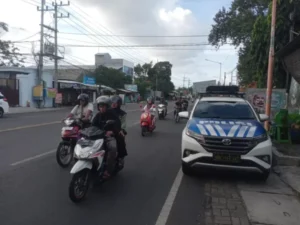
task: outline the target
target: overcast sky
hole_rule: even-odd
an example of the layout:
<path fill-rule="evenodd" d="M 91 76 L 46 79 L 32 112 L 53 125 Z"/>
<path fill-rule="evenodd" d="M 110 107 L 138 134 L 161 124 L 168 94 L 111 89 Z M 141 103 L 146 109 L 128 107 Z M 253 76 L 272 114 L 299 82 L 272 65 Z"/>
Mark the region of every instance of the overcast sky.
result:
<path fill-rule="evenodd" d="M 61 7 L 60 12 L 64 15 L 70 14 L 70 18 L 60 19 L 58 25 L 60 46 L 69 45 L 80 45 L 80 47 L 70 47 L 60 48 L 65 55 L 65 61 L 78 65 L 94 65 L 94 54 L 108 52 L 115 58 L 123 58 L 138 63 L 153 61 L 170 61 L 173 65 L 172 80 L 176 87 L 183 86 L 183 76 L 190 80 L 190 85 L 194 82 L 215 79 L 219 79 L 220 70 L 218 64 L 206 61 L 205 59 L 222 62 L 222 76 L 236 67 L 237 59 L 236 50 L 229 46 L 222 47 L 219 51 L 215 51 L 213 47 L 208 45 L 183 47 L 125 48 L 86 47 L 86 45 L 98 46 L 117 45 L 165 45 L 193 43 L 202 44 L 208 44 L 207 38 L 213 22 L 213 17 L 222 6 L 229 7 L 231 0 L 111 0 L 70 0 L 70 6 Z M 0 11 L 0 21 L 8 23 L 11 31 L 0 38 L 15 41 L 26 39 L 26 41 L 37 41 L 16 44 L 22 53 L 30 53 L 33 45 L 36 52 L 38 48 L 40 15 L 36 6 L 40 4 L 41 0 L 0 0 L 1 4 Z M 53 12 L 46 12 L 45 17 L 45 24 L 53 26 Z M 163 36 L 204 35 L 203 37 L 135 37 L 157 35 Z M 33 59 L 28 58 L 26 62 L 33 63 Z M 62 33 L 79 33 L 82 35 L 66 34 Z M 51 7 L 51 1 L 47 0 L 47 5 Z M 229 74 L 225 82 L 230 82 Z M 189 85 L 186 80 L 185 86 Z"/>

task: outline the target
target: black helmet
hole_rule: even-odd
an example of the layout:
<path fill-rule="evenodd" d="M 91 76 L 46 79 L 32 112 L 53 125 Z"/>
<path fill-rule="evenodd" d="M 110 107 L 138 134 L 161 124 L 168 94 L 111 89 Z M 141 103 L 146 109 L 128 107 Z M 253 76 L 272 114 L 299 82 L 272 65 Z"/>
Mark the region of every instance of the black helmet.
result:
<path fill-rule="evenodd" d="M 81 94 L 77 97 L 78 102 L 79 101 L 81 101 L 81 100 L 85 102 L 86 105 L 89 101 L 89 95 L 88 95 L 84 93 L 83 93 Z"/>
<path fill-rule="evenodd" d="M 122 98 L 120 96 L 116 95 L 111 97 L 111 102 L 114 103 L 115 103 L 119 106 L 123 105 L 122 104 Z"/>
<path fill-rule="evenodd" d="M 111 99 L 107 96 L 101 96 L 97 98 L 96 101 L 98 106 L 101 105 L 106 105 L 108 107 L 112 106 L 111 105 Z"/>

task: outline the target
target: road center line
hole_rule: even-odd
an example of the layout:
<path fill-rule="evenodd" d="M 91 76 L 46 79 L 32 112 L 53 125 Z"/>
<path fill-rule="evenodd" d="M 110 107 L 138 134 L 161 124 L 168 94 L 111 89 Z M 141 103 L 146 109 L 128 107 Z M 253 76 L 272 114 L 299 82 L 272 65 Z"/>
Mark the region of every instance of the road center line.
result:
<path fill-rule="evenodd" d="M 44 156 L 52 154 L 56 152 L 56 149 L 52 149 L 54 150 L 51 150 L 47 152 L 31 157 L 25 159 L 11 164 L 11 166 L 16 166 L 30 161 L 33 160 L 40 158 Z"/>
<path fill-rule="evenodd" d="M 27 158 L 14 163 L 10 164 L 10 166 L 15 166 L 31 161 L 42 157 L 45 156 L 49 155 L 56 152 L 56 149 L 52 149 L 54 150 L 51 150 L 47 152 L 40 154 L 36 155 L 32 157 Z M 138 121 L 136 122 L 135 122 L 132 124 L 127 127 L 129 128 L 137 125 L 141 122 Z"/>
<path fill-rule="evenodd" d="M 0 133 L 3 132 L 13 131 L 18 130 L 30 128 L 45 126 L 49 125 L 58 124 L 62 122 L 60 121 L 55 121 L 51 122 L 45 123 L 30 125 L 17 127 L 11 128 L 0 130 Z"/>
<path fill-rule="evenodd" d="M 169 215 L 175 200 L 177 194 L 183 177 L 183 173 L 182 173 L 181 169 L 180 169 L 177 174 L 167 198 L 164 204 L 156 222 L 155 225 L 166 225 Z"/>

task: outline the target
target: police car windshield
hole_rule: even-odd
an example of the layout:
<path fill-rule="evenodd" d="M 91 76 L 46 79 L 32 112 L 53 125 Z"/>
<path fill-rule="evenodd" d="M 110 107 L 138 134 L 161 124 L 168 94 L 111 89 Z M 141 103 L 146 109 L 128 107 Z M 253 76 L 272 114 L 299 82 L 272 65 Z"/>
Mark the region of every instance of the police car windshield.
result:
<path fill-rule="evenodd" d="M 194 111 L 193 116 L 193 117 L 200 118 L 210 118 L 229 119 L 248 120 L 252 120 L 256 119 L 255 115 L 253 111 L 247 103 L 239 102 L 232 102 L 210 101 L 202 101 L 197 104 L 197 105 Z"/>

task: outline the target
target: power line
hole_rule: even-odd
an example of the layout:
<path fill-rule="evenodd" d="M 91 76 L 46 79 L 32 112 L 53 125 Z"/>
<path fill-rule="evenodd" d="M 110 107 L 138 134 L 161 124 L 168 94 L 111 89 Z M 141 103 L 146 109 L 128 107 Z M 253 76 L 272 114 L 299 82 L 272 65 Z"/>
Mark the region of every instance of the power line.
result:
<path fill-rule="evenodd" d="M 78 33 L 64 32 L 60 32 L 61 34 L 74 35 L 81 35 L 92 36 L 109 37 L 120 37 L 137 38 L 185 38 L 202 37 L 208 37 L 209 35 L 174 35 L 110 35 L 96 34 Z"/>
<path fill-rule="evenodd" d="M 63 45 L 66 47 L 96 47 L 113 48 L 131 48 L 148 47 L 173 47 L 180 46 L 178 47 L 193 46 L 202 46 L 211 45 L 207 43 L 183 43 L 181 44 L 160 44 L 142 45 Z"/>

